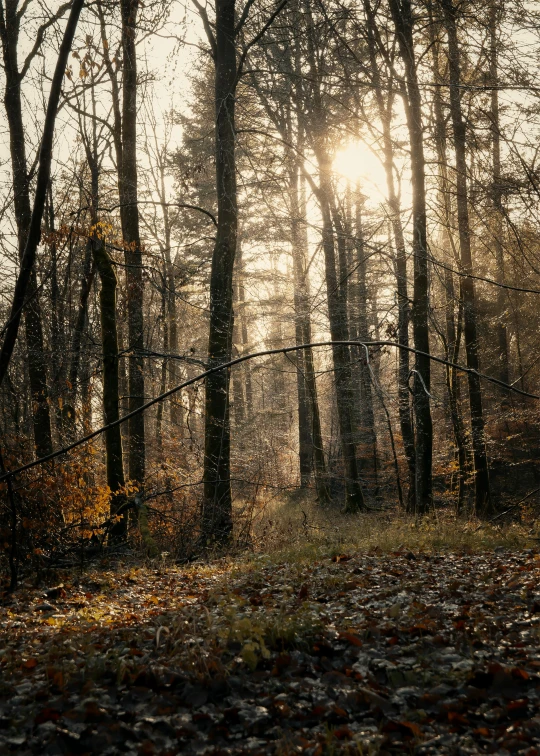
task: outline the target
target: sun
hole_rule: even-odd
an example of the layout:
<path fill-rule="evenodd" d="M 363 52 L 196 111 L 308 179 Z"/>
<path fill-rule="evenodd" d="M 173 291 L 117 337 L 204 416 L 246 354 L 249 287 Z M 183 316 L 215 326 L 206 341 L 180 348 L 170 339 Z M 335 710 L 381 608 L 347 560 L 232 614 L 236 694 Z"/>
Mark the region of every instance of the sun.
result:
<path fill-rule="evenodd" d="M 334 172 L 343 179 L 353 184 L 359 183 L 364 192 L 375 190 L 378 200 L 386 198 L 387 192 L 386 177 L 383 165 L 370 148 L 363 141 L 355 141 L 349 143 L 345 148 L 336 153 L 333 163 Z"/>

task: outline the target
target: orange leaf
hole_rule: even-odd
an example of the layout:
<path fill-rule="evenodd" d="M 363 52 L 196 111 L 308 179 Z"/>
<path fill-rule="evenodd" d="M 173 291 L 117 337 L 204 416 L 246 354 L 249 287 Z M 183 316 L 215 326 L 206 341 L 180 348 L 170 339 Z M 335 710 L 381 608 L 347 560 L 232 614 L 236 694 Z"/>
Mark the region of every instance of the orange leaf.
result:
<path fill-rule="evenodd" d="M 448 714 L 448 721 L 463 724 L 468 724 L 468 721 L 466 717 L 462 714 L 458 712 L 453 711 L 449 711 Z"/>
<path fill-rule="evenodd" d="M 524 680 L 528 680 L 529 679 L 529 675 L 526 670 L 516 667 L 512 669 L 512 676 L 516 678 L 520 678 Z"/>
<path fill-rule="evenodd" d="M 490 733 L 488 729 L 484 727 L 481 727 L 474 730 L 474 734 L 479 735 L 485 737 L 489 737 Z"/>
<path fill-rule="evenodd" d="M 422 731 L 420 727 L 416 723 L 407 721 L 399 721 L 399 725 L 406 728 L 411 731 L 414 736 L 418 737 L 422 735 Z"/>
<path fill-rule="evenodd" d="M 25 669 L 32 669 L 36 667 L 38 663 L 37 659 L 33 658 L 28 658 L 30 659 L 25 660 L 22 665 Z"/>
<path fill-rule="evenodd" d="M 359 637 L 353 633 L 349 632 L 341 632 L 337 635 L 340 639 L 345 640 L 351 644 L 357 647 L 361 647 L 363 644 Z"/>

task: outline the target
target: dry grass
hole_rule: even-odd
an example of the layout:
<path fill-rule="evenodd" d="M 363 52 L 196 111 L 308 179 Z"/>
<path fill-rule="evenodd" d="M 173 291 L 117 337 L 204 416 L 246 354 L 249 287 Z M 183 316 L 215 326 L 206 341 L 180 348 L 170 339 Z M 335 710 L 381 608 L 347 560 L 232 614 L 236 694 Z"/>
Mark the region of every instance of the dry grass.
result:
<path fill-rule="evenodd" d="M 350 551 L 372 551 L 389 552 L 405 549 L 415 552 L 479 552 L 492 551 L 496 548 L 517 550 L 539 545 L 530 524 L 510 523 L 483 523 L 476 519 L 458 519 L 451 513 L 440 511 L 420 519 L 390 510 L 352 516 L 342 514 L 337 507 L 322 509 L 310 497 L 295 495 L 268 505 L 254 524 L 254 542 L 256 551 L 278 561 L 307 561 Z"/>

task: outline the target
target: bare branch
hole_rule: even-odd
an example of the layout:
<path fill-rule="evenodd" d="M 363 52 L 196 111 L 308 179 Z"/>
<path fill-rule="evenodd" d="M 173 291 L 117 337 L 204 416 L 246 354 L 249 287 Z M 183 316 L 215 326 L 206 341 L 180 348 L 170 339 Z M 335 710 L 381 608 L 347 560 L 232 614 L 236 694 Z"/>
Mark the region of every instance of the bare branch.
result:
<path fill-rule="evenodd" d="M 217 52 L 217 47 L 215 38 L 209 18 L 205 8 L 196 0 L 191 0 L 196 7 L 202 19 L 205 30 L 211 49 L 211 56 L 215 59 Z"/>
<path fill-rule="evenodd" d="M 237 78 L 239 79 L 242 73 L 243 66 L 245 62 L 248 53 L 251 48 L 260 41 L 266 32 L 283 9 L 287 4 L 289 0 L 282 0 L 282 1 L 275 11 L 270 16 L 267 21 L 259 32 L 243 49 L 237 68 Z M 192 1 L 196 3 L 196 0 Z"/>
<path fill-rule="evenodd" d="M 57 12 L 52 16 L 43 24 L 39 28 L 37 32 L 35 41 L 33 46 L 26 58 L 23 66 L 19 75 L 21 80 L 24 78 L 28 70 L 33 59 L 39 51 L 43 41 L 45 31 L 57 22 L 72 5 L 71 1 L 61 5 Z M 27 6 L 25 3 L 21 8 L 18 15 L 20 18 Z"/>
<path fill-rule="evenodd" d="M 329 340 L 267 350 L 243 355 L 227 362 L 213 367 L 155 397 L 138 408 L 115 421 L 94 431 L 86 436 L 53 453 L 15 469 L 0 474 L 0 483 L 20 473 L 61 456 L 101 435 L 106 431 L 123 423 L 183 389 L 200 381 L 217 372 L 234 366 L 249 360 L 264 356 L 283 354 L 320 347 L 347 346 L 357 346 L 366 349 L 370 347 L 388 347 L 405 350 L 411 353 L 426 357 L 430 360 L 468 374 L 472 373 L 489 382 L 520 395 L 531 399 L 540 400 L 540 395 L 529 393 L 516 388 L 498 379 L 475 370 L 396 342 L 387 340 L 366 341 L 350 340 L 333 341 Z"/>

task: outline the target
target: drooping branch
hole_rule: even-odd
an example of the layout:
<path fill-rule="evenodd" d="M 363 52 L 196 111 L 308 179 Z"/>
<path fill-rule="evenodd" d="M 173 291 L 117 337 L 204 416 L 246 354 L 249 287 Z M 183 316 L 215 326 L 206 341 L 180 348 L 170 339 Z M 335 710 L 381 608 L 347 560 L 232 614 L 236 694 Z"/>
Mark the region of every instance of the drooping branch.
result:
<path fill-rule="evenodd" d="M 260 357 L 288 353 L 322 347 L 329 347 L 336 346 L 336 341 L 328 340 L 261 351 L 243 355 L 222 364 L 212 367 L 150 400 L 140 407 L 112 423 L 96 430 L 82 438 L 46 456 L 22 466 L 14 470 L 0 474 L 0 483 L 16 475 L 61 456 L 86 443 L 98 437 L 111 428 L 128 421 L 135 416 L 184 389 L 198 382 L 219 371 L 227 369 L 246 361 Z M 451 367 L 466 374 L 474 372 L 482 379 L 524 397 L 540 401 L 540 395 L 526 392 L 491 376 L 431 354 L 423 353 L 413 347 L 407 346 L 388 340 L 363 341 L 353 340 L 339 341 L 337 345 L 362 347 L 366 350 L 370 347 L 389 347 L 399 349 L 405 349 L 412 354 L 418 354 L 440 364 Z"/>

